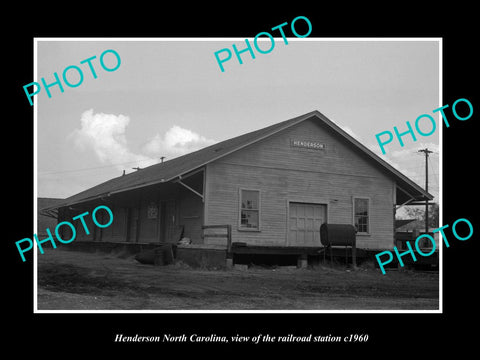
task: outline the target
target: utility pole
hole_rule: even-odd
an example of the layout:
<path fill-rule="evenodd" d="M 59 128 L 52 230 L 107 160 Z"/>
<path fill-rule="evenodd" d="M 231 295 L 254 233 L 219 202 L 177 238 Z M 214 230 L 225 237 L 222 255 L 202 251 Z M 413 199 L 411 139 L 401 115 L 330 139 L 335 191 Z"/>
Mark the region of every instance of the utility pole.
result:
<path fill-rule="evenodd" d="M 427 149 L 429 148 L 425 148 L 417 151 L 425 153 L 425 191 L 428 192 L 428 157 L 430 153 L 434 152 Z M 427 233 L 427 235 L 429 231 L 428 220 L 428 208 L 429 204 L 428 199 L 428 197 L 425 201 L 425 233 Z"/>

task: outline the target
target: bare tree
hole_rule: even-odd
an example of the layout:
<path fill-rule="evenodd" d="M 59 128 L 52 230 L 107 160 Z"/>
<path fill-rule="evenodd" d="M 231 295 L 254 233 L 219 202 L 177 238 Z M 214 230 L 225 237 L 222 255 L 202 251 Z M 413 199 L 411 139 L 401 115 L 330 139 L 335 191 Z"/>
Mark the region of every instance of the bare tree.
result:
<path fill-rule="evenodd" d="M 425 206 L 408 206 L 405 208 L 405 212 L 408 217 L 425 222 Z M 438 228 L 439 224 L 439 207 L 437 203 L 429 204 L 429 215 L 428 224 L 430 228 Z"/>

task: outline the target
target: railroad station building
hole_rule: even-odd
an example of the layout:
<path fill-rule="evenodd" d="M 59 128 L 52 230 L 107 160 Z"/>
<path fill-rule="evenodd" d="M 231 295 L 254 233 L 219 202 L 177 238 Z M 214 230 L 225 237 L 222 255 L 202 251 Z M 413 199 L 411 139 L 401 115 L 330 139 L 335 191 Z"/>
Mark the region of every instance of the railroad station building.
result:
<path fill-rule="evenodd" d="M 149 244 L 177 243 L 182 239 L 188 239 L 192 248 L 219 248 L 227 246 L 227 238 L 221 235 L 224 226 L 229 226 L 230 243 L 243 243 L 246 247 L 283 248 L 321 248 L 320 224 L 350 224 L 355 227 L 357 248 L 377 251 L 394 248 L 395 210 L 398 205 L 434 199 L 431 195 L 371 151 L 318 111 L 313 112 L 217 143 L 202 149 L 107 181 L 70 197 L 42 211 L 58 216 L 58 221 L 68 221 L 86 211 L 90 212 L 99 205 L 107 205 L 114 213 L 113 225 L 103 229 L 87 223 L 92 232 L 87 236 L 78 220 L 76 242 L 100 243 Z"/>

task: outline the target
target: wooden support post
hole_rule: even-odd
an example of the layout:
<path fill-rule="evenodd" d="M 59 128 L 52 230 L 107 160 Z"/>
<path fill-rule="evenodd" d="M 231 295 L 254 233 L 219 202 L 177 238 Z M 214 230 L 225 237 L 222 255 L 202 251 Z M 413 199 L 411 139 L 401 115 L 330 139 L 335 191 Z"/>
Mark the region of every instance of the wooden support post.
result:
<path fill-rule="evenodd" d="M 233 268 L 234 264 L 233 263 L 233 255 L 231 251 L 231 246 L 232 242 L 231 235 L 231 225 L 227 225 L 227 248 L 226 261 L 227 269 L 229 269 Z"/>
<path fill-rule="evenodd" d="M 100 234 L 99 234 L 100 236 L 99 241 L 102 241 L 103 239 L 103 228 L 98 229 L 100 230 Z M 102 211 L 101 216 L 102 225 L 104 223 L 103 220 L 104 214 Z"/>
<path fill-rule="evenodd" d="M 353 269 L 356 269 L 357 268 L 356 257 L 356 246 L 355 241 L 352 246 L 352 261 Z"/>
<path fill-rule="evenodd" d="M 232 236 L 232 230 L 231 225 L 227 225 L 227 252 L 229 253 L 231 252 Z"/>
<path fill-rule="evenodd" d="M 297 268 L 303 268 L 301 269 L 307 268 L 308 264 L 308 261 L 307 254 L 302 254 L 298 256 L 297 261 Z"/>

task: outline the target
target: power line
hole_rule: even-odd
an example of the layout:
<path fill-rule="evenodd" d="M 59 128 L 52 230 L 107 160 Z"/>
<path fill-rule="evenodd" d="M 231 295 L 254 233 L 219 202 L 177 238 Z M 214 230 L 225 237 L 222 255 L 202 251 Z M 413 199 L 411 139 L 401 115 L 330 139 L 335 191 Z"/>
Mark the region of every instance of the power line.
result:
<path fill-rule="evenodd" d="M 129 162 L 113 164 L 95 167 L 83 168 L 79 169 L 65 170 L 61 171 L 45 172 L 38 172 L 39 175 L 48 175 L 66 173 L 71 173 L 75 172 L 88 171 L 106 168 L 118 166 L 123 165 L 135 164 L 147 161 L 151 161 L 154 159 L 146 159 L 142 160 L 132 161 Z"/>

